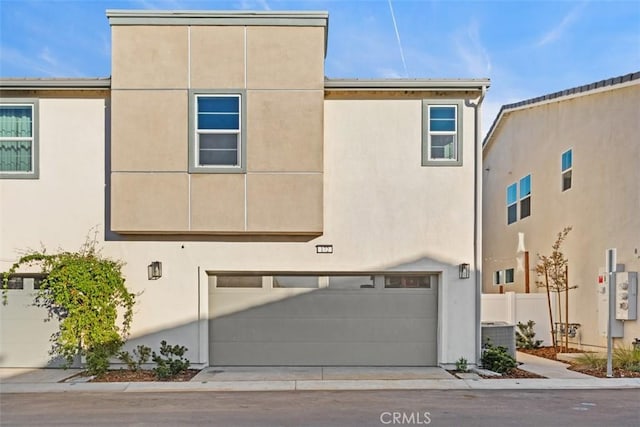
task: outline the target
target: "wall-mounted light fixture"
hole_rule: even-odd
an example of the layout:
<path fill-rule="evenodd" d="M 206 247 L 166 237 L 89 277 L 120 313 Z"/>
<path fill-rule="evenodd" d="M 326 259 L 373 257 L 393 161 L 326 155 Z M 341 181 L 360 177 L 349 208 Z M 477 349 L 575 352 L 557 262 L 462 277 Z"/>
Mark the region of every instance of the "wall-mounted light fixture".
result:
<path fill-rule="evenodd" d="M 155 280 L 159 279 L 162 275 L 162 263 L 159 261 L 153 261 L 148 266 L 148 279 L 151 280 Z"/>
<path fill-rule="evenodd" d="M 459 265 L 459 278 L 462 279 L 469 279 L 470 277 L 470 265 L 467 263 L 463 263 Z"/>
<path fill-rule="evenodd" d="M 333 245 L 328 244 L 330 245 L 324 244 L 326 245 L 316 245 L 316 253 L 321 254 L 332 254 L 333 252 Z"/>

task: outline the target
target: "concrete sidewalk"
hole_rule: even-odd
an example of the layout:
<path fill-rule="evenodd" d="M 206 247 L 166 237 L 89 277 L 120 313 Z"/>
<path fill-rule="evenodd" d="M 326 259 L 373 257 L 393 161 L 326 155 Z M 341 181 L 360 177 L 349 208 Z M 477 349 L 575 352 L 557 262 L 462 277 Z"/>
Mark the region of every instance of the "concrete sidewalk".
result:
<path fill-rule="evenodd" d="M 517 368 L 551 379 L 589 379 L 594 377 L 567 369 L 571 366 L 565 363 L 535 356 L 520 352 L 517 352 L 516 356 L 517 362 L 523 363 Z"/>
<path fill-rule="evenodd" d="M 87 392 L 121 392 L 240 391 L 351 390 L 389 390 L 504 389 L 587 389 L 640 388 L 640 378 L 602 379 L 568 371 L 565 364 L 519 353 L 517 359 L 522 362 L 520 368 L 548 377 L 544 379 L 482 379 L 477 376 L 463 379 L 457 378 L 441 368 L 433 367 L 212 367 L 203 369 L 189 382 L 140 382 L 118 383 L 88 383 L 82 380 L 67 379 L 77 374 L 80 370 L 42 369 L 27 370 L 13 369 L 0 369 L 0 393 Z"/>

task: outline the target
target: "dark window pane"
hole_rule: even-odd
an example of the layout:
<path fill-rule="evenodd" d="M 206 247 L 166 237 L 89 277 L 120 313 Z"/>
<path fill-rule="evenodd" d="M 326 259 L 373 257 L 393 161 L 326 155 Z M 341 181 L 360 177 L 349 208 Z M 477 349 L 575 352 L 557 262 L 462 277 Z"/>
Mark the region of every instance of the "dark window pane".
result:
<path fill-rule="evenodd" d="M 199 137 L 200 145 L 200 149 L 231 149 L 236 150 L 238 141 L 238 134 L 200 134 Z"/>
<path fill-rule="evenodd" d="M 570 189 L 572 184 L 572 172 L 571 170 L 567 172 L 565 172 L 562 176 L 562 191 L 564 191 Z"/>
<path fill-rule="evenodd" d="M 374 276 L 368 275 L 363 276 L 329 276 L 328 288 L 333 289 L 363 289 L 374 288 Z"/>
<path fill-rule="evenodd" d="M 220 129 L 239 130 L 239 113 L 198 113 L 198 129 L 210 129 L 215 130 Z"/>
<path fill-rule="evenodd" d="M 239 113 L 239 97 L 235 96 L 199 96 L 197 99 L 199 113 L 206 112 L 232 112 Z"/>
<path fill-rule="evenodd" d="M 39 290 L 41 288 L 44 278 L 40 277 L 35 277 L 34 280 L 33 286 L 35 290 Z"/>
<path fill-rule="evenodd" d="M 517 204 L 513 204 L 513 205 L 507 207 L 508 224 L 511 224 L 517 221 Z"/>
<path fill-rule="evenodd" d="M 233 166 L 238 165 L 238 155 L 237 150 L 218 150 L 201 149 L 199 152 L 199 165 L 204 166 L 212 166 L 216 165 Z"/>
<path fill-rule="evenodd" d="M 510 269 L 506 269 L 505 272 L 505 283 L 513 283 L 514 281 L 514 269 L 512 268 Z"/>
<path fill-rule="evenodd" d="M 10 277 L 8 280 L 7 285 L 7 289 L 18 290 L 20 290 L 24 289 L 24 281 L 22 277 Z"/>
<path fill-rule="evenodd" d="M 217 276 L 217 282 L 216 286 L 219 288 L 262 288 L 262 276 Z"/>
<path fill-rule="evenodd" d="M 520 218 L 522 219 L 527 217 L 530 216 L 531 206 L 531 197 L 527 197 L 527 198 L 521 200 L 520 205 L 520 211 L 521 209 Z"/>
<path fill-rule="evenodd" d="M 496 271 L 494 275 L 494 284 L 498 285 L 502 283 L 501 282 L 502 276 L 501 271 Z"/>
<path fill-rule="evenodd" d="M 431 135 L 431 159 L 456 159 L 455 146 L 455 135 Z"/>
<path fill-rule="evenodd" d="M 431 288 L 431 283 L 432 277 L 435 281 L 435 275 L 391 275 L 389 276 L 385 276 L 385 288 L 424 288 L 428 289 Z"/>

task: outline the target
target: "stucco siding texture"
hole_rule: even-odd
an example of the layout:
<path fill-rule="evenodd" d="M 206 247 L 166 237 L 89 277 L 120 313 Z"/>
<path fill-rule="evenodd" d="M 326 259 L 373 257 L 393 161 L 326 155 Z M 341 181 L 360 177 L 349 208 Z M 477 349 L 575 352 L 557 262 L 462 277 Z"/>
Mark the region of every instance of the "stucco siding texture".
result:
<path fill-rule="evenodd" d="M 497 293 L 498 287 L 492 284 L 495 271 L 507 268 L 516 268 L 515 285 L 505 286 L 505 290 L 525 292 L 522 256 L 517 253 L 519 240 L 523 240 L 524 248 L 530 255 L 531 292 L 543 291 L 535 286 L 536 253 L 549 255 L 557 234 L 566 226 L 574 227 L 562 247 L 569 262 L 569 282 L 579 288 L 570 291 L 569 321 L 581 324 L 576 344 L 602 346 L 607 343 L 598 330 L 596 313 L 598 309 L 596 289 L 599 268 L 605 266 L 605 252 L 607 248 L 617 247 L 618 263 L 624 264 L 627 271 L 640 271 L 639 243 L 640 229 L 640 193 L 638 189 L 640 170 L 637 166 L 640 155 L 638 109 L 640 102 L 640 84 L 614 87 L 566 100 L 557 101 L 507 113 L 484 156 L 483 243 L 484 262 L 483 291 Z M 531 216 L 507 226 L 506 217 L 506 187 L 529 173 L 532 180 Z M 570 148 L 573 154 L 572 183 L 570 190 L 561 191 L 561 155 Z M 640 321 L 625 322 L 624 341 L 628 343 L 640 334 Z"/>
<path fill-rule="evenodd" d="M 203 235 L 226 234 L 251 235 L 256 233 L 279 234 L 319 234 L 323 228 L 323 137 L 324 27 L 115 25 L 113 29 L 113 57 L 111 139 L 111 230 L 125 234 L 191 234 Z M 240 127 L 246 145 L 241 147 L 241 157 L 247 161 L 234 173 L 211 173 L 206 168 L 187 174 L 196 158 L 189 141 L 195 137 L 194 118 L 189 121 L 189 107 L 193 94 L 231 91 L 242 94 L 248 111 Z M 280 173 L 276 185 L 265 193 L 253 190 Z M 233 183 L 225 188 L 204 188 L 204 183 L 224 182 Z M 207 178 L 198 175 L 236 175 L 238 171 L 244 176 L 241 184 L 239 177 Z M 167 203 L 155 219 L 149 214 L 159 209 L 161 198 Z M 259 176 L 254 174 L 268 173 L 272 178 Z M 280 190 L 286 191 L 286 196 L 276 196 Z"/>

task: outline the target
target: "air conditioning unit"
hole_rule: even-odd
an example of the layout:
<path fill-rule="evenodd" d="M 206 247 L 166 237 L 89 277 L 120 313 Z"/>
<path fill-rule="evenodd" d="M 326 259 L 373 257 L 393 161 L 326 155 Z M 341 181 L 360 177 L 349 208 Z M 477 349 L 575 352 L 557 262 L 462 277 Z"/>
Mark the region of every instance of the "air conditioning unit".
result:
<path fill-rule="evenodd" d="M 493 347 L 501 346 L 506 348 L 508 353 L 515 358 L 516 354 L 516 348 L 515 325 L 504 322 L 481 322 L 481 337 L 483 346 L 489 342 Z"/>

